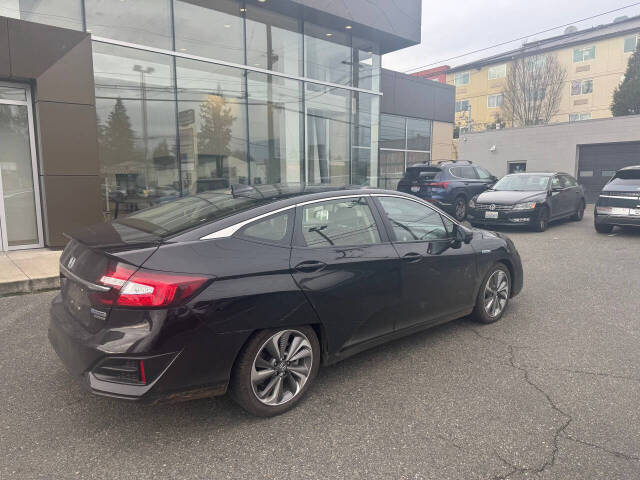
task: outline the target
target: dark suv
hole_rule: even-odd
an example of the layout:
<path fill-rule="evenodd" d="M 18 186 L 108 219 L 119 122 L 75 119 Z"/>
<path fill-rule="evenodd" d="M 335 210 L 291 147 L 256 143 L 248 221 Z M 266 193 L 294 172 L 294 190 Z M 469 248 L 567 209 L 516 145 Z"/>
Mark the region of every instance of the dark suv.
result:
<path fill-rule="evenodd" d="M 610 233 L 614 226 L 633 226 L 640 227 L 640 164 L 623 168 L 617 171 L 605 186 L 599 196 L 595 206 L 594 223 L 596 231 L 600 233 Z"/>
<path fill-rule="evenodd" d="M 403 192 L 410 193 L 434 204 L 453 215 L 460 221 L 466 219 L 468 201 L 476 195 L 480 194 L 496 182 L 497 178 L 483 168 L 474 165 L 466 161 L 457 161 L 453 162 L 445 162 L 435 166 L 424 163 L 408 167 L 405 174 L 398 184 L 398 190 Z"/>

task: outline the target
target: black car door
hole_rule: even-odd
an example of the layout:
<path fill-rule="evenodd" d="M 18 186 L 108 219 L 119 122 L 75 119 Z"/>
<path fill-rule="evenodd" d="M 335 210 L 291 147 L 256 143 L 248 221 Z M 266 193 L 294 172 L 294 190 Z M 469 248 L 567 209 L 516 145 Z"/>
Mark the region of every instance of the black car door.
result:
<path fill-rule="evenodd" d="M 572 213 L 578 210 L 583 198 L 583 193 L 582 189 L 578 184 L 575 178 L 569 175 L 565 174 L 562 176 L 567 192 L 568 211 Z"/>
<path fill-rule="evenodd" d="M 567 188 L 564 181 L 560 175 L 554 175 L 551 180 L 551 196 L 550 200 L 551 204 L 551 212 L 553 217 L 559 217 L 565 215 L 571 210 L 569 194 L 570 193 Z"/>
<path fill-rule="evenodd" d="M 402 305 L 396 320 L 397 330 L 423 323 L 429 323 L 471 308 L 475 300 L 476 266 L 476 253 L 470 244 L 455 244 L 451 241 L 450 234 L 453 230 L 453 222 L 434 209 L 422 203 L 399 197 L 382 195 L 374 196 L 393 243 L 400 257 L 402 281 Z"/>
<path fill-rule="evenodd" d="M 400 268 L 397 254 L 380 223 L 379 215 L 371 206 L 369 196 L 356 196 L 310 202 L 298 207 L 290 266 L 294 278 L 313 306 L 327 330 L 329 352 L 334 353 L 346 347 L 393 332 L 394 318 L 400 296 Z"/>

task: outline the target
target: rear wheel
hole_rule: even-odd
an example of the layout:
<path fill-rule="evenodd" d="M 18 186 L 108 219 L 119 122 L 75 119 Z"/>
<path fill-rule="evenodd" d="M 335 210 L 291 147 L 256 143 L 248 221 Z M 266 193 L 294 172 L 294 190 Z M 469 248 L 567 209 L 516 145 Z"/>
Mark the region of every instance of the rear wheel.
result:
<path fill-rule="evenodd" d="M 481 323 L 492 323 L 500 319 L 504 312 L 509 301 L 511 290 L 511 280 L 509 271 L 504 264 L 498 263 L 491 268 L 485 277 L 482 284 L 477 298 L 475 307 L 472 313 L 472 318 Z"/>
<path fill-rule="evenodd" d="M 533 226 L 534 230 L 538 232 L 544 232 L 548 228 L 549 220 L 549 210 L 545 206 L 540 212 Z"/>
<path fill-rule="evenodd" d="M 240 354 L 233 371 L 230 386 L 230 394 L 235 401 L 248 412 L 258 416 L 266 417 L 278 415 L 292 408 L 299 402 L 314 380 L 318 370 L 320 361 L 320 345 L 313 329 L 305 326 L 278 330 L 264 330 L 257 333 L 251 338 Z"/>
<path fill-rule="evenodd" d="M 585 205 L 584 201 L 581 201 L 579 206 L 575 213 L 572 215 L 571 219 L 574 221 L 580 221 L 584 218 Z"/>
<path fill-rule="evenodd" d="M 458 221 L 462 221 L 465 220 L 467 213 L 467 202 L 465 196 L 459 195 L 461 196 L 456 197 L 454 204 L 455 212 L 455 216 Z"/>
<path fill-rule="evenodd" d="M 595 229 L 598 233 L 607 234 L 611 233 L 613 229 L 612 225 L 603 224 L 599 224 L 594 219 L 594 225 Z"/>

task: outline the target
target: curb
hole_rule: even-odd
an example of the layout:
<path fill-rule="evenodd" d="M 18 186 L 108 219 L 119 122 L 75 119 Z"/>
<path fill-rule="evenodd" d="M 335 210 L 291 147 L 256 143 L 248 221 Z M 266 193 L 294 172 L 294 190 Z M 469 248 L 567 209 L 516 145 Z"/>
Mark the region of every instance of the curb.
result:
<path fill-rule="evenodd" d="M 14 281 L 12 282 L 0 283 L 0 297 L 21 294 L 31 293 L 45 290 L 58 289 L 60 285 L 60 280 L 59 276 L 53 276 L 51 277 L 46 277 Z"/>

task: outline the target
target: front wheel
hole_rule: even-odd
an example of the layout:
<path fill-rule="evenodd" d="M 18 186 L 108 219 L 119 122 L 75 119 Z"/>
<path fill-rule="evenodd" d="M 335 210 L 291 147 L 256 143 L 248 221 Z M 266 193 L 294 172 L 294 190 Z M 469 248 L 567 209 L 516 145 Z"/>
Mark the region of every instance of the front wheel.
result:
<path fill-rule="evenodd" d="M 482 283 L 476 300 L 476 304 L 472 313 L 472 318 L 481 323 L 492 323 L 500 319 L 504 312 L 509 301 L 511 290 L 511 280 L 509 271 L 504 264 L 498 263 L 492 267 L 485 277 Z"/>
<path fill-rule="evenodd" d="M 533 226 L 534 230 L 538 232 L 544 232 L 548 228 L 549 220 L 549 210 L 545 207 L 540 211 L 538 216 Z"/>
<path fill-rule="evenodd" d="M 258 416 L 267 417 L 278 415 L 294 407 L 302 398 L 314 380 L 319 368 L 320 360 L 320 346 L 314 330 L 309 326 L 277 330 L 264 330 L 256 333 L 249 341 L 240 354 L 233 369 L 230 385 L 230 394 L 235 401 L 248 412 Z"/>
<path fill-rule="evenodd" d="M 455 209 L 455 216 L 458 221 L 464 221 L 467 215 L 467 200 L 462 196 L 460 196 L 455 199 L 454 207 Z"/>

